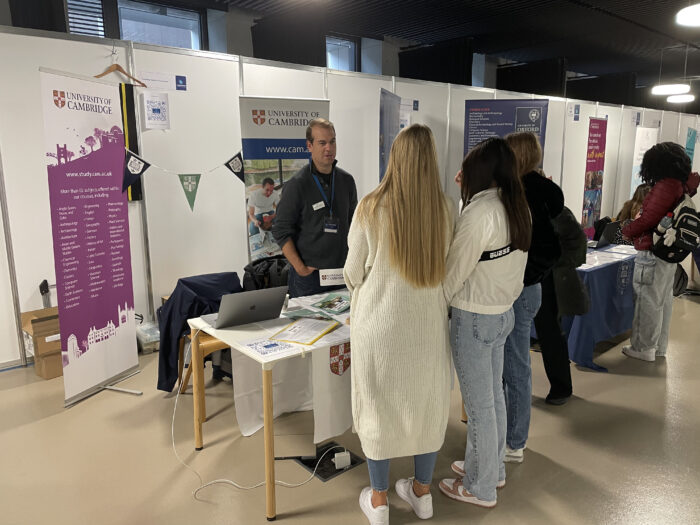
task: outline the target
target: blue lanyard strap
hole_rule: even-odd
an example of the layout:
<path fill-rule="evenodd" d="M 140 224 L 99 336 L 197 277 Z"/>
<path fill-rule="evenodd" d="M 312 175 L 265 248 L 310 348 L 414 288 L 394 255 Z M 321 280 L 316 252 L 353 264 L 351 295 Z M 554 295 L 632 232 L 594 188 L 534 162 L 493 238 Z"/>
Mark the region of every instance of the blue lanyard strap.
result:
<path fill-rule="evenodd" d="M 331 180 L 331 198 L 330 202 L 329 202 L 326 194 L 319 180 L 317 175 L 313 171 L 313 166 L 312 171 L 313 177 L 324 201 L 329 208 L 330 216 L 333 217 L 332 208 L 333 208 L 334 194 L 335 168 L 332 169 Z"/>

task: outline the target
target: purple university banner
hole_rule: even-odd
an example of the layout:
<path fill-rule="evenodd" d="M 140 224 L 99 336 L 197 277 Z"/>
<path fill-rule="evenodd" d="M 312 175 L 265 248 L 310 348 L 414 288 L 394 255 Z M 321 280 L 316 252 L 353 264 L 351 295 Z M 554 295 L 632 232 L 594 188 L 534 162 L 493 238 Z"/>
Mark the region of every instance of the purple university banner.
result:
<path fill-rule="evenodd" d="M 118 86 L 41 71 L 45 145 L 51 213 L 66 405 L 71 404 L 97 391 L 102 386 L 138 365 L 135 330 L 128 219 L 127 194 L 121 191 L 125 150 Z"/>

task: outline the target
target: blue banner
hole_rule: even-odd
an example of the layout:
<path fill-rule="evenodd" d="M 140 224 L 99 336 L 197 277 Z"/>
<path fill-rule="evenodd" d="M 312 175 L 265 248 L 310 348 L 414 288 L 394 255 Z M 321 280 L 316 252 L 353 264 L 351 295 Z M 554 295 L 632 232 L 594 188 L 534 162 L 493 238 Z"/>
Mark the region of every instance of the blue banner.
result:
<path fill-rule="evenodd" d="M 243 138 L 242 141 L 244 159 L 298 159 L 302 158 L 309 159 L 309 154 L 307 148 L 305 139 L 280 139 L 258 138 Z"/>
<path fill-rule="evenodd" d="M 697 130 L 689 127 L 687 131 L 687 136 L 685 148 L 686 153 L 689 157 L 692 165 L 693 161 L 695 147 L 697 136 Z"/>
<path fill-rule="evenodd" d="M 490 137 L 496 136 L 501 137 L 513 132 L 531 132 L 537 135 L 544 151 L 548 101 L 544 99 L 520 99 L 516 100 L 465 100 L 464 154 L 480 142 Z"/>

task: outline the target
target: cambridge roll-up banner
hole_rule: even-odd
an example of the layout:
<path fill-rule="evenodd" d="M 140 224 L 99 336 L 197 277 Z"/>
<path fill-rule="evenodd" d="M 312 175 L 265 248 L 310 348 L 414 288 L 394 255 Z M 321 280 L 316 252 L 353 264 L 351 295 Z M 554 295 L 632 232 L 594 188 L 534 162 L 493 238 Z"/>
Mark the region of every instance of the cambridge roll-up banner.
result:
<path fill-rule="evenodd" d="M 136 344 L 127 201 L 127 195 L 121 191 L 125 153 L 119 86 L 41 71 L 42 101 L 44 120 L 45 145 L 52 226 L 66 406 L 94 393 L 139 365 Z"/>
<path fill-rule="evenodd" d="M 241 135 L 242 139 L 245 180 L 246 209 L 250 257 L 251 261 L 282 253 L 272 236 L 271 227 L 285 182 L 309 162 L 310 157 L 307 149 L 305 135 L 309 121 L 315 118 L 329 118 L 329 100 L 298 99 L 240 96 Z"/>

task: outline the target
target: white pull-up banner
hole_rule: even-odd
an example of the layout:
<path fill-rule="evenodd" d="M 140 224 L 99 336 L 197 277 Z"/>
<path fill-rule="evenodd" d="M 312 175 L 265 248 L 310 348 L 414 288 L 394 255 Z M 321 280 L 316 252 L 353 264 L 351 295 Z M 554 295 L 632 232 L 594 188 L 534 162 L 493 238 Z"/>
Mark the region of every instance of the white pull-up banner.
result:
<path fill-rule="evenodd" d="M 71 404 L 99 390 L 103 386 L 139 364 L 136 343 L 130 249 L 127 194 L 121 191 L 125 153 L 119 86 L 41 71 L 41 79 L 46 155 L 53 239 L 66 405 Z"/>

